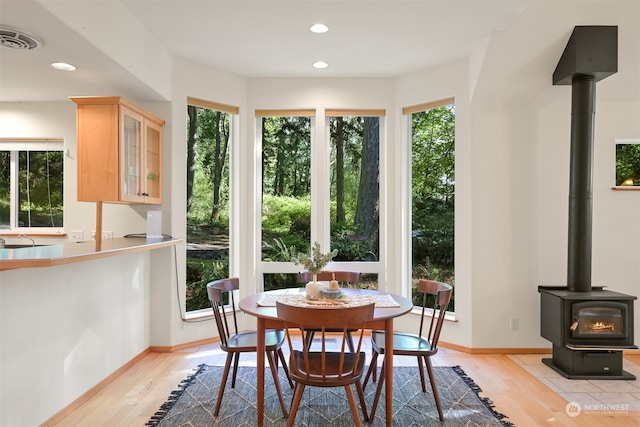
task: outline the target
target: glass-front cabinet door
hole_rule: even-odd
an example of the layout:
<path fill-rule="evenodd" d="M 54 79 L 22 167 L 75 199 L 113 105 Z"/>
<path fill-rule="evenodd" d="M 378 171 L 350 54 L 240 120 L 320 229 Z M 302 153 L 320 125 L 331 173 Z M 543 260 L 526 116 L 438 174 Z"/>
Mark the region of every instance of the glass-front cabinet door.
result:
<path fill-rule="evenodd" d="M 72 101 L 77 104 L 78 182 L 78 201 L 98 201 L 116 203 L 149 204 L 162 204 L 162 136 L 164 120 L 121 97 L 71 97 Z"/>
<path fill-rule="evenodd" d="M 145 139 L 145 151 L 143 161 L 144 165 L 145 177 L 142 181 L 144 185 L 143 194 L 147 203 L 161 203 L 162 188 L 161 183 L 161 170 L 162 158 L 161 154 L 162 140 L 162 134 L 161 127 L 156 123 L 149 121 L 145 121 Z"/>
<path fill-rule="evenodd" d="M 140 172 L 142 169 L 142 141 L 143 117 L 140 115 L 122 106 L 120 110 L 121 134 L 121 190 L 121 200 L 126 201 L 135 202 L 143 199 L 140 176 Z"/>

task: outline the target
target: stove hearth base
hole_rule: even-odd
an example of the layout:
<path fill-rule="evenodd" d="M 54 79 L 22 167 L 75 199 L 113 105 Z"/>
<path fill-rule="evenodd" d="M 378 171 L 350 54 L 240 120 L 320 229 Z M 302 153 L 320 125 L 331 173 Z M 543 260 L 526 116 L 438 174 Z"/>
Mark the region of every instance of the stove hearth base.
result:
<path fill-rule="evenodd" d="M 542 362 L 566 378 L 571 379 L 596 380 L 637 380 L 633 374 L 623 370 L 623 351 L 601 350 L 571 350 L 567 348 L 558 346 L 553 344 L 553 358 L 543 358 Z"/>

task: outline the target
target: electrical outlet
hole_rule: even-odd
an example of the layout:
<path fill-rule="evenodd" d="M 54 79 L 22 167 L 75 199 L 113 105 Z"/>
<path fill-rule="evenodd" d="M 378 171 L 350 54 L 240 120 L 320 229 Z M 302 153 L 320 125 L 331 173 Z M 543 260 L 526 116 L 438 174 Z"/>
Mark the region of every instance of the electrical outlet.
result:
<path fill-rule="evenodd" d="M 83 233 L 83 231 L 81 230 L 72 230 L 69 234 L 70 241 L 73 242 L 80 242 L 84 240 Z"/>
<path fill-rule="evenodd" d="M 519 317 L 515 316 L 511 316 L 513 317 L 510 317 L 510 328 L 511 330 L 515 330 L 519 329 Z"/>
<path fill-rule="evenodd" d="M 113 231 L 102 231 L 102 240 L 108 239 L 112 239 L 113 237 Z M 96 232 L 95 231 L 91 231 L 91 239 L 94 240 L 95 240 L 96 236 Z"/>

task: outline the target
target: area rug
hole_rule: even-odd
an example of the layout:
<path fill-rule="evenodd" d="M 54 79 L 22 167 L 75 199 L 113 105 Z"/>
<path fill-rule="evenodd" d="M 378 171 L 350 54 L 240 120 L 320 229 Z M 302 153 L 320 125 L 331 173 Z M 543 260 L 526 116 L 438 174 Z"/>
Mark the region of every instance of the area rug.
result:
<path fill-rule="evenodd" d="M 439 390 L 445 421 L 440 422 L 429 384 L 427 394 L 422 391 L 417 367 L 394 367 L 393 425 L 401 427 L 418 426 L 464 426 L 468 427 L 513 426 L 504 415 L 495 411 L 489 398 L 479 396 L 481 390 L 464 372 L 459 366 L 451 367 L 433 367 Z M 167 401 L 147 423 L 148 426 L 167 427 L 231 426 L 238 427 L 253 427 L 257 425 L 256 392 L 256 367 L 239 367 L 235 389 L 230 388 L 230 378 L 226 387 L 219 415 L 213 416 L 223 366 L 200 365 L 195 373 L 186 378 L 172 394 Z M 325 388 L 307 387 L 294 424 L 306 427 L 353 426 L 353 421 L 343 388 Z M 283 417 L 270 373 L 265 370 L 265 403 L 264 426 L 285 426 L 287 421 Z M 386 409 L 383 393 L 371 426 L 385 426 Z M 286 404 L 290 407 L 292 392 L 281 368 L 280 380 Z M 375 394 L 375 385 L 369 383 L 365 390 L 365 400 L 369 411 Z"/>

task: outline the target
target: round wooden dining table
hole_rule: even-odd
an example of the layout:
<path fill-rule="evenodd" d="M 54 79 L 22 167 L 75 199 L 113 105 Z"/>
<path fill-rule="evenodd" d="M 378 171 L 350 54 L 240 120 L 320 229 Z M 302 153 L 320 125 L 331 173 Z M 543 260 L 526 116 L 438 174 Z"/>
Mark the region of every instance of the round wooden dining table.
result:
<path fill-rule="evenodd" d="M 413 304 L 411 300 L 402 296 L 380 291 L 348 288 L 343 290 L 348 296 L 370 297 L 376 301 L 373 321 L 367 324 L 367 329 L 385 330 L 385 344 L 386 350 L 384 354 L 385 360 L 385 379 L 386 425 L 392 426 L 393 382 L 393 319 L 411 311 Z M 264 378 L 265 362 L 265 329 L 282 329 L 285 324 L 278 318 L 274 301 L 282 295 L 290 296 L 304 294 L 304 288 L 296 288 L 269 291 L 255 294 L 242 298 L 239 303 L 239 308 L 244 312 L 257 318 L 257 412 L 258 426 L 262 426 L 264 419 L 264 390 L 265 382 Z M 326 309 L 340 310 L 340 306 L 332 306 Z"/>

